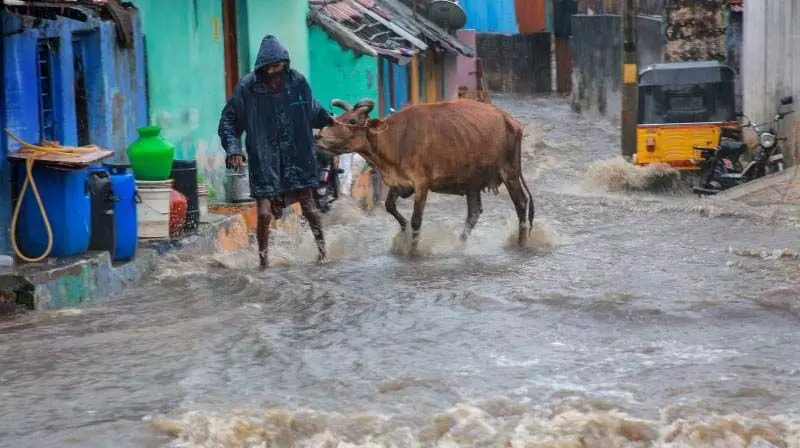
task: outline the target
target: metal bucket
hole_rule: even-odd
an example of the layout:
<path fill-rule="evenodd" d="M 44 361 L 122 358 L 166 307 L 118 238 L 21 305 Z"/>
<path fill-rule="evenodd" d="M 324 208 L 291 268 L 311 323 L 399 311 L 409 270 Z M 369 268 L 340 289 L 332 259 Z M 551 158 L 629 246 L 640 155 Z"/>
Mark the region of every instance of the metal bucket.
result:
<path fill-rule="evenodd" d="M 246 163 L 241 169 L 228 169 L 226 175 L 227 183 L 226 190 L 229 203 L 236 203 L 252 201 L 249 180 L 249 172 Z"/>

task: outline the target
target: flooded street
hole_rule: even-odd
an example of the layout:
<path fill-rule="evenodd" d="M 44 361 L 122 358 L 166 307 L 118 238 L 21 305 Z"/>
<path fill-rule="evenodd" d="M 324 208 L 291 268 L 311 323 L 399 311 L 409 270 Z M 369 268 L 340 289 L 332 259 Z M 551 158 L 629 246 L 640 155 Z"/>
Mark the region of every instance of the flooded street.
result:
<path fill-rule="evenodd" d="M 615 127 L 574 114 L 563 99 L 499 99 L 495 102 L 528 124 L 523 165 L 536 201 L 536 227 L 531 248 L 514 249 L 516 215 L 504 188 L 498 196 L 484 195 L 484 212 L 466 248 L 457 242 L 467 211 L 464 197 L 430 196 L 422 229 L 421 260 L 407 260 L 396 223 L 381 210 L 367 216 L 351 203 L 336 203 L 326 228 L 332 261 L 317 267 L 311 234 L 304 226 L 295 234 L 279 234 L 271 254 L 275 269 L 258 272 L 255 251 L 197 257 L 166 256 L 151 283 L 85 309 L 35 313 L 0 323 L 0 446 L 17 447 L 600 447 L 800 447 L 800 265 L 779 251 L 800 248 L 797 223 L 772 211 L 697 199 L 683 193 L 656 195 L 610 191 L 605 187 L 637 182 L 641 172 L 612 160 L 619 151 Z M 410 217 L 411 201 L 403 200 L 400 211 Z"/>

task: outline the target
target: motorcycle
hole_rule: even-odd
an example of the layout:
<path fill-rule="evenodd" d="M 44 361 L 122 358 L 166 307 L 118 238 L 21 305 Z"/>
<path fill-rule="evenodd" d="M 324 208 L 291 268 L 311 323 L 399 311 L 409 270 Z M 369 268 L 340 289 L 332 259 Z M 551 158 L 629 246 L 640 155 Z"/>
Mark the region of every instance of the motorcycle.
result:
<path fill-rule="evenodd" d="M 338 165 L 333 155 L 326 152 L 317 150 L 316 152 L 319 175 L 319 186 L 314 191 L 314 198 L 321 213 L 325 214 L 329 212 L 331 208 L 331 204 L 339 198 L 339 188 L 340 186 L 339 175 L 344 173 L 344 170 L 338 168 Z"/>
<path fill-rule="evenodd" d="M 694 192 L 699 195 L 714 195 L 725 190 L 785 169 L 783 150 L 779 143 L 787 139 L 778 137 L 777 127 L 784 118 L 795 111 L 780 111 L 782 107 L 793 104 L 793 96 L 788 96 L 781 99 L 778 113 L 770 121 L 755 125 L 747 116 L 740 114 L 742 121 L 742 128 L 751 128 L 755 132 L 758 142 L 756 147 L 747 163 L 743 164 L 739 160 L 747 151 L 747 145 L 738 138 L 733 138 L 722 135 L 718 147 L 694 147 L 702 152 L 701 172 L 699 185 L 693 188 Z"/>

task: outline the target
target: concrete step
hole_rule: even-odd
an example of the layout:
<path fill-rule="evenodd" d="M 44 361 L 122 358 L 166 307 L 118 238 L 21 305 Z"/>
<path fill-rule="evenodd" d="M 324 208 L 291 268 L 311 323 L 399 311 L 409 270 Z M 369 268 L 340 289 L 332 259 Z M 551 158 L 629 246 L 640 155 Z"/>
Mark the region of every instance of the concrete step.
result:
<path fill-rule="evenodd" d="M 207 253 L 233 251 L 249 246 L 249 231 L 244 219 L 240 214 L 228 216 L 209 215 L 211 222 L 200 226 L 197 231 L 177 239 L 152 241 L 141 240 L 135 259 L 127 263 L 113 264 L 109 252 L 92 252 L 76 257 L 54 258 L 37 263 L 0 267 L 0 316 L 27 310 L 54 310 L 82 306 L 122 292 L 124 289 L 141 285 L 157 266 L 159 255 L 175 251 L 198 253 Z"/>

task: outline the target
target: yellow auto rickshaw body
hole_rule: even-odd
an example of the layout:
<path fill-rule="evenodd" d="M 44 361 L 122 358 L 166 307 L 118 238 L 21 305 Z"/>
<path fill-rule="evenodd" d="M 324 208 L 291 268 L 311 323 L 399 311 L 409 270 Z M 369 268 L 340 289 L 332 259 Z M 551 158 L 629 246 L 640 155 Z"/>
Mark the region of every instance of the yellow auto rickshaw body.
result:
<path fill-rule="evenodd" d="M 730 67 L 715 61 L 654 64 L 639 73 L 638 90 L 638 104 L 637 145 L 634 163 L 638 165 L 667 164 L 676 169 L 686 171 L 699 170 L 703 152 L 696 147 L 712 147 L 719 144 L 721 129 L 725 127 L 738 127 L 736 120 L 734 86 L 735 74 Z"/>

